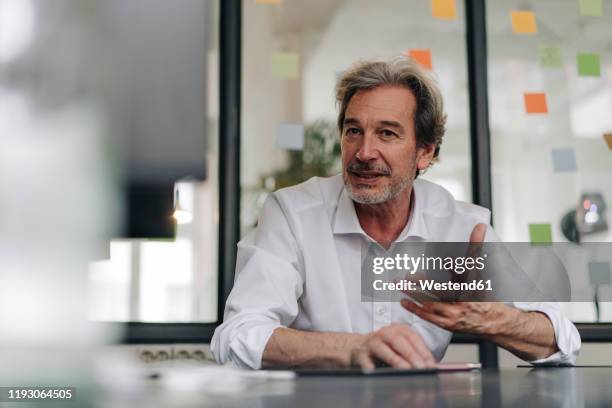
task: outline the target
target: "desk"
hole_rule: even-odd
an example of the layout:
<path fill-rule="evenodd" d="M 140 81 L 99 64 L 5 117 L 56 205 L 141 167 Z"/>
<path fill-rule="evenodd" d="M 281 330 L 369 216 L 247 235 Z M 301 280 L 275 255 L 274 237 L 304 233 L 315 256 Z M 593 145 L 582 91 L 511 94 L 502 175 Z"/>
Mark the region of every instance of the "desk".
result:
<path fill-rule="evenodd" d="M 175 397 L 164 401 L 164 397 L 156 402 L 162 406 L 235 407 L 331 407 L 335 408 L 370 407 L 420 407 L 424 406 L 445 407 L 515 407 L 526 408 L 534 406 L 541 408 L 565 406 L 570 407 L 612 406 L 612 368 L 544 368 L 538 369 L 518 368 L 496 372 L 488 370 L 399 377 L 303 377 L 293 381 L 263 382 L 254 383 L 238 394 L 216 395 L 202 395 L 184 405 Z"/>

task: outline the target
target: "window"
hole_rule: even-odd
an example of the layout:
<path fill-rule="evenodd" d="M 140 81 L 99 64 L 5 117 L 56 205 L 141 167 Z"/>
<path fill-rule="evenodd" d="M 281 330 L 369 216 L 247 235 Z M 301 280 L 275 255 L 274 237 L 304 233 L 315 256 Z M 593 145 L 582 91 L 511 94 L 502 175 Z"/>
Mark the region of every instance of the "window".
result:
<path fill-rule="evenodd" d="M 447 132 L 441 149 L 440 160 L 422 176 L 445 186 L 458 200 L 471 201 L 471 170 L 464 12 L 462 2 L 457 2 L 454 19 L 440 19 L 433 16 L 431 2 L 418 0 L 406 1 L 342 1 L 334 0 L 270 2 L 243 0 L 243 36 L 241 158 L 241 229 L 243 235 L 254 227 L 266 194 L 276 189 L 304 181 L 312 176 L 329 176 L 340 172 L 334 89 L 338 75 L 356 61 L 367 58 L 385 58 L 418 51 L 431 57 L 432 69 L 441 86 L 448 115 Z"/>
<path fill-rule="evenodd" d="M 611 50 L 612 18 L 605 2 L 606 10 L 599 9 L 600 1 L 546 0 L 534 2 L 504 0 L 487 2 L 489 93 L 493 204 L 495 228 L 504 241 L 528 242 L 533 239 L 534 223 L 550 231 L 554 242 L 568 242 L 576 239 L 575 210 L 586 203 L 599 205 L 596 223 L 603 227 L 580 233 L 580 241 L 610 242 L 612 236 L 604 224 L 610 225 L 610 214 L 604 208 L 612 197 L 612 157 L 610 149 L 612 136 L 603 136 L 612 132 L 612 54 Z M 571 271 L 572 291 L 582 298 L 593 299 L 597 290 L 601 301 L 611 289 L 609 285 L 592 285 L 586 262 Z M 593 302 L 566 304 L 568 314 L 576 321 L 596 321 L 599 313 L 599 321 L 612 321 L 609 304 L 603 301 L 599 311 Z M 577 244 L 573 250 L 581 251 Z"/>
<path fill-rule="evenodd" d="M 90 264 L 89 279 L 90 318 L 94 320 L 167 323 L 184 322 L 208 323 L 217 321 L 218 268 L 217 263 L 218 213 L 218 55 L 218 1 L 187 0 L 170 5 L 164 0 L 150 0 L 141 4 L 118 0 L 105 2 L 98 6 L 87 28 L 109 33 L 105 35 L 98 33 L 94 38 L 98 49 L 103 50 L 91 62 L 91 70 L 101 78 L 93 96 L 103 103 L 109 114 L 110 129 L 118 135 L 136 143 L 118 144 L 120 152 L 128 163 L 125 178 L 163 172 L 163 166 L 174 160 L 177 166 L 188 166 L 191 161 L 206 163 L 204 180 L 186 179 L 174 182 L 175 239 L 113 239 L 110 243 L 110 254 Z M 175 140 L 165 149 L 154 148 L 147 155 L 140 153 L 147 144 L 164 143 Z M 205 150 L 184 151 L 194 145 L 185 141 L 205 140 Z M 123 207 L 128 208 L 124 199 Z"/>

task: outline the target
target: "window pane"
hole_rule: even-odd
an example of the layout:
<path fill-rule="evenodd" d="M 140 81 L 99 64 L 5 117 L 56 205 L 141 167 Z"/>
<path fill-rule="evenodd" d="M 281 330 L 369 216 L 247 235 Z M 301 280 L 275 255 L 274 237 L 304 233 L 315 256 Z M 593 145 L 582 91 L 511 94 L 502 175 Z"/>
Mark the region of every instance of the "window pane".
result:
<path fill-rule="evenodd" d="M 583 7 L 588 3 L 571 0 L 545 0 L 534 2 L 504 0 L 487 2 L 487 16 L 489 67 L 489 101 L 491 124 L 493 195 L 493 204 L 495 228 L 503 240 L 530 242 L 530 224 L 542 224 L 551 231 L 553 242 L 575 241 L 578 234 L 580 241 L 609 242 L 611 237 L 609 230 L 610 216 L 605 210 L 606 203 L 612 196 L 612 154 L 603 134 L 612 133 L 612 73 L 610 39 L 612 35 L 612 17 L 609 12 L 599 15 L 598 7 Z M 594 287 L 589 278 L 588 264 L 584 263 L 571 272 L 572 289 L 574 293 L 583 292 L 593 298 L 596 290 L 601 294 L 611 289 L 604 285 Z M 598 317 L 594 303 L 566 304 L 569 314 L 577 321 L 594 321 Z M 588 200 L 598 211 L 581 219 L 574 213 Z M 606 304 L 601 304 L 600 321 L 611 321 L 612 317 Z"/>
<path fill-rule="evenodd" d="M 260 208 L 267 193 L 281 187 L 296 184 L 315 175 L 328 176 L 339 172 L 334 89 L 338 75 L 356 61 L 368 58 L 386 58 L 416 50 L 430 50 L 433 70 L 441 86 L 448 115 L 447 130 L 439 160 L 423 177 L 442 184 L 461 200 L 471 201 L 469 126 L 469 109 L 467 85 L 464 13 L 463 2 L 456 1 L 456 17 L 449 19 L 433 18 L 431 2 L 419 0 L 403 1 L 377 1 L 299 0 L 274 3 L 243 0 L 243 78 L 241 144 L 241 225 L 243 235 L 255 225 Z"/>
<path fill-rule="evenodd" d="M 170 6 L 163 0 L 150 0 L 141 3 L 110 0 L 98 5 L 84 26 L 86 33 L 109 30 L 112 34 L 87 37 L 83 45 L 101 50 L 87 66 L 98 80 L 92 94 L 108 112 L 109 127 L 118 137 L 129 142 L 116 144 L 117 154 L 124 160 L 124 183 L 150 178 L 155 182 L 163 179 L 165 191 L 171 196 L 174 182 L 174 211 L 176 239 L 115 239 L 110 242 L 110 258 L 92 263 L 89 272 L 90 319 L 147 322 L 213 322 L 217 320 L 218 269 L 217 265 L 218 137 L 218 1 L 184 0 Z M 187 179 L 175 181 L 175 175 L 196 167 L 205 175 L 203 182 Z M 146 195 L 143 210 L 155 206 L 155 202 Z M 117 204 L 127 214 L 129 206 L 125 201 Z M 174 215 L 169 211 L 167 220 Z"/>

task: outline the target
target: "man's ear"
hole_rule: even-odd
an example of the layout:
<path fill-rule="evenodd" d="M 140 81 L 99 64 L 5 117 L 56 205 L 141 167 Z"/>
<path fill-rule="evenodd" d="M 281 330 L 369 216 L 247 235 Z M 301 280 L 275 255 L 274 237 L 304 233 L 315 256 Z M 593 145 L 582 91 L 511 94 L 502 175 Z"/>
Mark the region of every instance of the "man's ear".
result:
<path fill-rule="evenodd" d="M 417 149 L 417 170 L 424 170 L 428 168 L 432 161 L 435 151 L 435 144 L 427 144 L 423 146 L 418 148 Z"/>

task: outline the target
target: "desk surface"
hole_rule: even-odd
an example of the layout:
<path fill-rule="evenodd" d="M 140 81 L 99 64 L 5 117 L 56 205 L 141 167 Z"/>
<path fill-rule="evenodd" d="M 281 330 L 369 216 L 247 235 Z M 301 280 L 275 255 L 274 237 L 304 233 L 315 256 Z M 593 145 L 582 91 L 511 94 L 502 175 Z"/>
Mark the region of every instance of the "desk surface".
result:
<path fill-rule="evenodd" d="M 538 369 L 518 368 L 496 372 L 487 370 L 398 377 L 305 377 L 290 381 L 254 382 L 238 393 L 230 392 L 219 394 L 203 394 L 197 397 L 197 407 L 331 407 L 336 408 L 351 407 L 402 407 L 406 406 L 467 407 L 558 407 L 612 406 L 612 368 L 542 368 Z M 156 400 L 163 406 L 184 406 L 176 395 L 170 400 Z M 192 394 L 189 405 L 195 403 Z"/>

